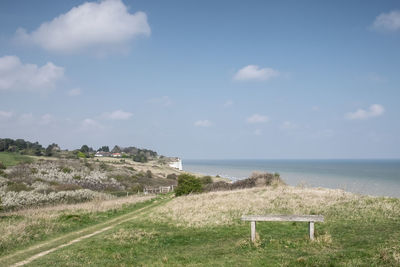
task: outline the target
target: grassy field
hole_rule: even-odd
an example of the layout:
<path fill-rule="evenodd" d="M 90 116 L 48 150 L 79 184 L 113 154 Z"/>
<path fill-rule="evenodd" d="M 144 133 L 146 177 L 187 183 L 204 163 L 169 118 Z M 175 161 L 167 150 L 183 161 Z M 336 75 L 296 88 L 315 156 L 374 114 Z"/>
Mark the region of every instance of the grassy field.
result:
<path fill-rule="evenodd" d="M 74 232 L 83 230 L 87 232 L 90 227 L 98 228 L 103 224 L 130 214 L 131 213 L 152 203 L 154 196 L 139 196 L 133 196 L 103 201 L 94 201 L 76 204 L 52 206 L 26 210 L 21 210 L 13 212 L 0 213 L 0 266 L 6 266 L 9 261 L 10 255 L 12 261 L 19 259 L 14 254 L 21 250 L 28 249 L 47 242 L 51 243 L 53 239 L 60 239 L 66 242 L 74 236 Z M 22 259 L 31 253 L 22 253 Z M 67 237 L 71 234 L 71 238 Z"/>
<path fill-rule="evenodd" d="M 14 166 L 20 163 L 29 163 L 33 162 L 33 160 L 32 158 L 28 156 L 22 155 L 18 153 L 0 152 L 0 162 L 2 162 L 5 166 L 9 167 L 10 166 Z"/>
<path fill-rule="evenodd" d="M 392 198 L 379 198 L 355 195 L 338 190 L 299 188 L 280 186 L 201 194 L 183 197 L 154 200 L 152 205 L 128 221 L 115 224 L 113 228 L 64 248 L 59 249 L 45 256 L 30 262 L 27 266 L 160 266 L 164 265 L 177 266 L 299 266 L 400 266 L 400 200 Z M 308 240 L 307 223 L 257 223 L 258 238 L 256 245 L 249 242 L 249 223 L 240 222 L 241 214 L 267 214 L 323 214 L 326 222 L 316 224 L 316 240 L 312 242 Z M 87 209 L 78 213 L 76 209 L 64 210 L 56 215 L 54 222 L 63 223 L 68 230 L 54 229 L 50 236 L 58 236 L 59 232 L 75 230 L 108 220 L 133 209 L 134 205 L 122 204 L 111 209 L 107 208 L 90 213 Z M 2 255 L 9 255 L 22 248 L 27 248 L 49 237 L 35 238 L 34 234 L 22 245 L 12 245 L 11 241 L 4 246 Z M 27 212 L 20 211 L 6 214 L 2 217 L 2 228 L 12 220 L 21 221 L 20 217 L 33 218 L 32 222 L 37 221 Z M 32 224 L 28 227 L 21 229 L 21 233 L 32 232 L 44 226 Z M 104 219 L 85 218 L 85 214 L 96 214 Z M 18 259 L 23 259 L 33 255 L 21 253 Z"/>

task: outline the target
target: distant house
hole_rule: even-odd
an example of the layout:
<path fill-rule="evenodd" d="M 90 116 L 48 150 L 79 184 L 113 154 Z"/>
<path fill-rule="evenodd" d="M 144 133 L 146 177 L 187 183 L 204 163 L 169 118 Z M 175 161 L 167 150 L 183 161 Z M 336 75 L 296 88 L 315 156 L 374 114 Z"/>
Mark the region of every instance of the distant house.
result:
<path fill-rule="evenodd" d="M 112 153 L 112 157 L 117 158 L 118 158 L 122 157 L 121 153 Z"/>
<path fill-rule="evenodd" d="M 110 152 L 98 151 L 97 151 L 95 155 L 95 157 L 108 157 L 112 154 Z"/>

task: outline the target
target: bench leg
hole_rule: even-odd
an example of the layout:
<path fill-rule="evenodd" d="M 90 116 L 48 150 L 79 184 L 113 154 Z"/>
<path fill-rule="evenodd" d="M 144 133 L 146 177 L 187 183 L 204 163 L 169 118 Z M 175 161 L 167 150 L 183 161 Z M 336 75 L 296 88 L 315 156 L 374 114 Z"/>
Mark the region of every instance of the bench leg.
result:
<path fill-rule="evenodd" d="M 314 222 L 310 221 L 309 224 L 309 234 L 310 240 L 314 240 Z"/>
<path fill-rule="evenodd" d="M 251 241 L 254 243 L 256 239 L 256 223 L 255 221 L 251 221 Z"/>

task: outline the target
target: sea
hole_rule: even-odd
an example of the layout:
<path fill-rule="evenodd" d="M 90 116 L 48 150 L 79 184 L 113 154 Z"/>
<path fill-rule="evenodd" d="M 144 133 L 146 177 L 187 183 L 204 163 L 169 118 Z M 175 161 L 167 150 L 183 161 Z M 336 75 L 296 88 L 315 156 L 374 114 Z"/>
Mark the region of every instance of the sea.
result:
<path fill-rule="evenodd" d="M 190 172 L 206 175 L 221 176 L 234 181 L 247 178 L 255 171 L 262 172 L 279 173 L 282 179 L 288 184 L 294 186 L 300 185 L 312 187 L 322 187 L 336 189 L 342 189 L 346 191 L 367 195 L 396 197 L 400 199 L 400 159 L 380 160 L 317 160 L 197 160 L 183 159 L 183 170 Z"/>

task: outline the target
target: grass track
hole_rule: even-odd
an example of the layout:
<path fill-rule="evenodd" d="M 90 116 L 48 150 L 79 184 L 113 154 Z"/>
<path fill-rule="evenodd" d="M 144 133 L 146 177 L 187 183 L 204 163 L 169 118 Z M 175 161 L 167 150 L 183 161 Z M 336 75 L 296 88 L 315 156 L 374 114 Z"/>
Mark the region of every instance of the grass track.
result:
<path fill-rule="evenodd" d="M 108 230 L 122 223 L 130 221 L 138 217 L 144 212 L 157 206 L 163 204 L 169 200 L 169 198 L 159 198 L 154 200 L 148 201 L 144 203 L 143 207 L 138 206 L 138 209 L 128 213 L 106 221 L 86 228 L 81 230 L 72 232 L 38 244 L 18 251 L 12 254 L 0 258 L 0 266 L 22 266 L 17 264 L 21 262 L 25 264 L 29 262 L 27 260 L 36 255 L 55 248 L 59 247 L 83 236 L 89 235 L 101 230 L 104 229 Z"/>

